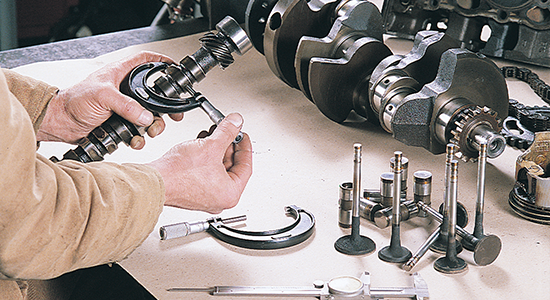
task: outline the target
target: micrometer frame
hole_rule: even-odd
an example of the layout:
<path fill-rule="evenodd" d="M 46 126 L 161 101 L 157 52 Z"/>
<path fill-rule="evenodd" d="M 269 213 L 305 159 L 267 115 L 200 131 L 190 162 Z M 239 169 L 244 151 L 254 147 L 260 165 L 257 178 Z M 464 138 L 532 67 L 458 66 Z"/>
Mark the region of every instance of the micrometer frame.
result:
<path fill-rule="evenodd" d="M 295 219 L 293 223 L 280 229 L 276 229 L 263 231 L 247 231 L 234 228 L 227 226 L 221 222 L 212 222 L 209 227 L 208 232 L 218 239 L 233 245 L 250 249 L 264 250 L 286 248 L 300 243 L 308 239 L 314 233 L 315 219 L 312 213 L 294 205 L 285 207 L 285 213 Z"/>

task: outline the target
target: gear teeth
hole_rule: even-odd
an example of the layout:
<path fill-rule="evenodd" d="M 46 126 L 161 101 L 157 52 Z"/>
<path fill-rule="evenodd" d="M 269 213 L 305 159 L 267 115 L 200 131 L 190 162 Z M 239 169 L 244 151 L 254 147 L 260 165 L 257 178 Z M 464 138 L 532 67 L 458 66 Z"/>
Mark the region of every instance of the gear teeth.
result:
<path fill-rule="evenodd" d="M 502 122 L 498 117 L 496 112 L 487 106 L 471 106 L 464 109 L 455 116 L 454 125 L 456 126 L 450 130 L 451 135 L 450 142 L 454 143 L 457 147 L 457 154 L 460 153 L 459 158 L 466 162 L 471 161 L 477 161 L 478 152 L 469 150 L 468 145 L 468 135 L 472 127 L 469 125 L 477 120 L 481 120 L 491 124 L 491 125 L 495 131 L 500 132 L 502 126 Z"/>

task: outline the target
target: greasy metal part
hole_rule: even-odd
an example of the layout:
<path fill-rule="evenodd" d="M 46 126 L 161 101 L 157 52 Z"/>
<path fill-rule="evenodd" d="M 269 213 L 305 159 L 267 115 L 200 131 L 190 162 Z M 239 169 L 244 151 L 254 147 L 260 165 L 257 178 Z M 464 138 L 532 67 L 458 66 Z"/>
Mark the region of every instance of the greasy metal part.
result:
<path fill-rule="evenodd" d="M 477 181 L 476 188 L 477 192 L 476 205 L 475 223 L 474 227 L 473 234 L 477 239 L 484 237 L 483 220 L 484 207 L 485 189 L 486 164 L 487 160 L 487 141 L 481 140 L 480 143 L 480 152 L 478 160 L 478 164 Z M 466 242 L 462 242 L 463 245 L 467 250 L 472 251 L 474 246 Z"/>
<path fill-rule="evenodd" d="M 310 61 L 314 58 L 318 58 L 329 64 L 325 59 L 339 59 L 345 57 L 350 47 L 360 38 L 367 37 L 382 41 L 382 17 L 376 6 L 372 3 L 368 1 L 358 0 L 341 1 L 336 11 L 336 18 L 327 36 L 320 38 L 307 36 L 303 36 L 300 40 L 296 51 L 295 64 L 294 62 L 298 84 L 303 93 L 310 99 L 317 103 L 316 99 L 312 99 L 309 86 L 309 69 Z M 310 78 L 313 82 L 317 78 Z M 318 62 L 310 62 L 313 64 Z"/>
<path fill-rule="evenodd" d="M 427 218 L 428 214 L 424 211 L 419 209 L 417 205 L 418 201 L 410 200 L 403 202 L 402 199 L 400 211 L 402 221 L 406 221 L 412 219 L 413 217 L 420 216 L 422 212 Z M 371 212 L 372 216 L 372 220 L 377 227 L 382 229 L 387 227 L 391 224 L 392 216 L 392 207 L 378 208 L 374 213 Z M 457 204 L 457 224 L 462 227 L 465 227 L 468 223 L 468 213 L 465 207 L 459 201 Z M 457 251 L 459 252 L 463 249 L 459 246 L 457 246 Z M 444 248 L 439 252 L 444 252 L 446 248 Z M 443 205 L 440 208 L 440 212 L 442 211 Z M 423 202 L 426 205 L 430 205 L 430 204 Z M 363 214 L 361 215 L 366 218 Z"/>
<path fill-rule="evenodd" d="M 382 229 L 388 227 L 392 222 L 393 211 L 392 207 L 387 207 L 374 213 L 374 222 L 377 227 Z M 410 200 L 405 202 L 401 202 L 400 209 L 400 215 L 401 221 L 406 221 L 418 215 L 419 210 L 416 204 L 413 200 Z"/>
<path fill-rule="evenodd" d="M 373 240 L 365 236 L 360 235 L 360 217 L 359 213 L 361 192 L 361 167 L 362 145 L 357 142 L 354 146 L 354 167 L 352 188 L 353 190 L 352 195 L 353 199 L 352 206 L 352 226 L 351 234 L 342 237 L 337 240 L 334 245 L 336 250 L 342 253 L 350 255 L 360 255 L 372 253 L 376 249 L 376 245 Z"/>
<path fill-rule="evenodd" d="M 441 227 L 437 227 L 434 231 L 428 238 L 419 248 L 406 263 L 403 264 L 402 267 L 405 271 L 411 271 L 425 254 L 429 249 L 432 244 L 437 240 L 440 234 Z"/>
<path fill-rule="evenodd" d="M 386 33 L 409 39 L 413 39 L 416 32 L 424 30 L 435 30 L 443 32 L 460 41 L 462 47 L 491 56 L 542 66 L 550 66 L 550 50 L 545 44 L 550 36 L 550 16 L 548 12 L 549 4 L 543 1 L 525 0 L 515 1 L 495 0 L 482 0 L 478 1 L 466 0 L 457 1 L 451 0 L 430 1 L 426 0 L 412 0 L 408 1 L 390 0 L 385 0 L 382 11 Z"/>
<path fill-rule="evenodd" d="M 333 0 L 279 0 L 270 12 L 265 29 L 263 43 L 264 53 L 268 64 L 273 73 L 290 86 L 299 89 L 294 64 L 297 46 L 302 36 L 323 37 L 327 35 L 331 27 L 336 5 L 339 1 Z"/>
<path fill-rule="evenodd" d="M 493 158 L 497 157 L 504 151 L 506 143 L 505 139 L 500 133 L 501 126 L 500 121 L 496 113 L 487 107 L 470 107 L 462 109 L 460 113 L 454 118 L 455 128 L 451 130 L 452 135 L 451 142 L 457 144 L 462 154 L 468 155 L 468 157 L 472 157 L 472 153 L 480 150 L 480 141 L 484 139 L 489 147 L 487 155 Z"/>
<path fill-rule="evenodd" d="M 420 300 L 429 300 L 429 293 L 427 284 L 418 273 L 412 274 L 413 280 L 413 286 L 409 287 L 388 287 L 378 288 L 370 286 L 370 274 L 366 271 L 358 278 L 351 276 L 339 276 L 332 279 L 327 282 L 314 282 L 312 286 L 282 286 L 278 287 L 272 286 L 218 286 L 202 288 L 170 288 L 166 291 L 173 292 L 206 292 L 214 296 L 244 296 L 267 297 L 313 297 L 323 300 L 343 300 L 385 299 L 406 298 Z"/>
<path fill-rule="evenodd" d="M 478 140 L 482 138 L 488 141 L 488 157 L 493 158 L 497 157 L 504 151 L 506 144 L 505 140 L 500 134 L 502 117 L 507 116 L 508 110 L 508 92 L 505 80 L 499 73 L 495 64 L 486 58 L 462 49 L 450 49 L 443 54 L 437 79 L 423 88 L 419 94 L 430 97 L 434 97 L 434 131 L 439 142 L 453 142 L 459 146 L 460 157 L 466 161 L 470 158 L 476 158 L 479 150 Z"/>
<path fill-rule="evenodd" d="M 363 196 L 364 199 L 372 201 L 377 203 L 381 203 L 381 193 L 380 189 L 372 189 L 366 188 L 368 189 L 364 189 Z M 401 190 L 401 202 L 406 201 L 406 191 Z M 388 178 L 392 184 L 393 180 L 393 173 L 382 173 L 385 174 L 392 175 L 388 177 Z M 390 186 L 386 188 L 390 189 L 389 190 L 389 197 L 392 198 L 392 192 L 393 194 L 392 187 Z M 390 199 L 390 203 L 387 205 L 391 207 L 391 203 L 392 199 Z"/>
<path fill-rule="evenodd" d="M 387 262 L 402 263 L 408 260 L 412 255 L 409 250 L 401 245 L 400 236 L 400 227 L 401 215 L 400 210 L 401 204 L 400 200 L 401 184 L 401 178 L 403 173 L 402 162 L 402 152 L 396 151 L 394 154 L 394 167 L 393 171 L 394 177 L 393 194 L 392 217 L 392 229 L 390 245 L 383 248 L 378 252 L 378 257 L 382 260 Z"/>
<path fill-rule="evenodd" d="M 199 102 L 202 109 L 209 117 L 211 121 L 218 126 L 225 117 L 221 111 L 216 108 L 209 102 L 207 98 L 200 93 L 196 91 L 189 85 L 185 87 L 187 92 L 198 102 Z M 244 134 L 240 131 L 235 138 L 233 142 L 234 144 L 238 144 L 244 138 Z"/>
<path fill-rule="evenodd" d="M 419 209 L 417 205 L 418 201 L 410 200 L 403 202 L 403 199 L 402 199 L 400 212 L 402 221 L 406 221 L 414 217 L 419 216 L 423 213 L 427 217 L 427 213 Z M 392 207 L 387 207 L 376 210 L 373 214 L 373 220 L 372 220 L 377 227 L 382 229 L 387 227 L 391 224 L 392 214 Z M 468 213 L 464 205 L 459 202 L 457 204 L 457 222 L 461 227 L 465 227 L 468 223 L 469 218 Z M 457 251 L 459 252 L 462 250 L 460 246 L 457 246 Z M 440 207 L 440 213 L 441 213 L 443 206 L 442 204 Z M 439 252 L 444 252 L 446 248 L 444 248 Z M 426 205 L 430 205 L 430 204 L 423 202 Z"/>
<path fill-rule="evenodd" d="M 203 232 L 208 230 L 211 223 L 216 223 L 229 224 L 238 222 L 242 222 L 246 221 L 246 215 L 242 215 L 234 217 L 229 218 L 213 217 L 203 221 L 189 222 L 185 222 L 161 226 L 159 229 L 160 240 L 165 240 L 187 236 L 191 234 Z"/>
<path fill-rule="evenodd" d="M 469 217 L 468 212 L 466 208 L 461 202 L 457 202 L 457 225 L 464 228 L 468 225 L 469 221 Z M 439 207 L 439 212 L 443 217 L 444 213 L 444 203 L 440 203 L 442 204 Z M 461 246 L 457 246 L 457 253 L 458 253 L 463 250 Z M 441 252 L 444 253 L 446 249 L 446 248 L 447 247 L 443 248 Z M 422 203 L 426 205 L 428 204 L 426 203 Z"/>
<path fill-rule="evenodd" d="M 431 205 L 431 199 L 432 177 L 432 173 L 428 171 L 420 170 L 413 173 L 414 183 L 414 201 L 417 202 L 421 201 L 427 204 L 427 205 Z M 418 214 L 419 217 L 427 217 L 427 214 L 423 211 L 419 211 Z"/>
<path fill-rule="evenodd" d="M 122 142 L 129 146 L 132 138 L 137 135 L 143 135 L 145 132 L 145 128 L 136 126 L 115 114 L 102 124 L 90 132 L 87 137 L 81 140 L 76 148 L 68 151 L 64 154 L 62 159 L 67 159 L 79 161 L 85 163 L 103 160 L 105 155 L 110 154 L 118 148 L 118 144 Z M 60 161 L 54 155 L 49 159 L 55 162 Z"/>
<path fill-rule="evenodd" d="M 449 206 L 447 208 L 447 213 L 445 217 L 449 219 L 448 228 L 448 237 L 447 235 L 448 242 L 445 256 L 438 259 L 434 262 L 434 269 L 442 273 L 449 274 L 454 274 L 461 273 L 467 270 L 467 265 L 465 261 L 457 256 L 456 245 L 458 243 L 456 239 L 457 215 L 457 204 L 458 182 L 458 161 L 454 160 L 451 163 L 450 188 L 449 190 L 450 198 Z"/>
<path fill-rule="evenodd" d="M 441 54 L 446 50 L 458 46 L 457 42 L 445 36 L 432 31 L 424 31 L 417 34 L 412 48 L 410 52 L 404 56 L 400 55 L 395 55 L 385 58 L 374 70 L 370 79 L 370 83 L 369 98 L 371 107 L 377 116 L 382 127 L 387 131 L 393 133 L 391 123 L 396 106 L 408 95 L 416 93 L 422 86 L 434 80 L 437 74 Z"/>
<path fill-rule="evenodd" d="M 508 145 L 516 149 L 523 151 L 527 150 L 532 144 L 536 135 L 531 131 L 526 128 L 516 117 L 508 116 L 503 122 L 503 128 L 501 133 L 505 138 Z"/>
<path fill-rule="evenodd" d="M 509 99 L 509 116 L 505 120 L 503 126 L 502 134 L 506 138 L 508 145 L 520 150 L 527 150 L 532 144 L 534 140 L 534 132 L 548 131 L 550 128 L 550 107 L 546 106 L 534 106 L 532 107 L 526 106 L 513 99 Z M 500 69 L 505 78 L 514 78 L 524 82 L 530 86 L 534 93 L 538 95 L 545 103 L 550 103 L 550 86 L 540 79 L 537 74 L 526 68 L 521 68 L 514 66 L 505 66 Z"/>
<path fill-rule="evenodd" d="M 447 216 L 448 209 L 450 201 L 450 197 L 449 193 L 450 187 L 451 165 L 451 161 L 455 160 L 456 146 L 450 142 L 446 147 L 445 175 L 444 182 L 445 183 L 443 201 L 442 205 L 440 209 L 441 213 L 444 217 L 442 218 L 441 231 L 439 236 L 436 240 L 430 247 L 431 250 L 438 253 L 446 253 L 448 230 L 448 224 L 449 220 L 446 216 Z M 460 253 L 462 249 L 461 244 L 457 245 L 461 248 L 457 250 L 457 253 Z"/>
<path fill-rule="evenodd" d="M 494 235 L 487 235 L 480 239 L 477 238 L 468 232 L 460 226 L 456 226 L 456 232 L 462 239 L 474 245 L 474 249 L 473 251 L 475 263 L 480 266 L 485 266 L 490 264 L 495 261 L 499 254 L 502 247 L 501 239 Z M 441 223 L 443 220 L 443 216 L 433 208 L 421 202 L 418 203 L 419 208 L 425 211 L 436 221 Z"/>
<path fill-rule="evenodd" d="M 550 179 L 547 174 L 547 170 L 550 159 L 550 151 L 548 151 L 548 144 L 550 140 L 550 132 L 537 132 L 533 143 L 531 147 L 517 158 L 516 163 L 516 182 L 509 196 L 509 203 L 515 212 L 522 217 L 531 221 L 543 224 L 550 224 L 550 199 L 549 194 L 550 188 Z"/>
<path fill-rule="evenodd" d="M 362 199 L 360 199 L 360 216 L 364 218 L 369 221 L 374 223 L 374 219 L 376 212 L 385 208 L 382 204 L 382 198 L 380 190 L 374 189 L 365 189 L 363 195 L 364 195 Z M 406 202 L 406 195 L 402 190 L 401 197 L 401 202 Z M 390 201 L 387 207 L 391 206 L 392 197 L 389 197 Z M 388 173 L 391 174 L 391 179 L 393 182 L 393 173 Z"/>
<path fill-rule="evenodd" d="M 245 29 L 255 49 L 262 54 L 264 54 L 264 45 L 263 47 L 264 34 L 270 12 L 278 1 L 279 0 L 249 0 L 247 8 L 245 14 Z"/>
<path fill-rule="evenodd" d="M 371 200 L 367 199 L 361 199 L 360 202 L 360 216 L 371 222 L 374 222 L 374 217 L 376 212 L 384 208 L 379 202 L 375 202 Z"/>
<path fill-rule="evenodd" d="M 361 116 L 375 123 L 377 119 L 369 104 L 369 96 L 368 92 L 370 76 L 377 64 L 384 58 L 391 55 L 391 50 L 379 40 L 367 37 L 359 39 L 346 49 L 343 57 L 337 59 L 333 58 L 314 57 L 310 60 L 308 80 L 310 94 L 312 100 L 323 114 L 334 121 L 340 123 L 346 120 L 352 110 Z M 339 76 L 331 76 L 336 73 Z"/>
<path fill-rule="evenodd" d="M 156 93 L 161 93 L 167 97 L 178 98 L 181 94 L 186 92 L 184 88 L 205 79 L 206 73 L 218 65 L 223 69 L 227 67 L 234 62 L 232 52 L 241 55 L 247 52 L 252 46 L 244 30 L 230 17 L 226 17 L 216 25 L 218 33 L 209 32 L 200 38 L 201 44 L 201 48 L 193 54 L 185 57 L 180 61 L 179 65 L 171 65 L 167 67 L 164 75 L 155 80 Z M 148 104 L 146 99 L 140 99 L 139 101 Z M 150 96 L 155 95 L 155 93 L 149 93 Z M 171 101 L 177 101 L 175 98 Z M 149 86 L 145 84 L 145 87 Z"/>
<path fill-rule="evenodd" d="M 486 58 L 463 49 L 458 49 L 456 41 L 440 33 L 430 32 L 420 32 L 416 37 L 413 49 L 406 56 L 391 56 L 381 62 L 373 72 L 370 83 L 370 100 L 374 112 L 378 114 L 381 125 L 397 139 L 408 145 L 420 146 L 436 154 L 443 152 L 445 143 L 452 142 L 460 146 L 461 155 L 465 161 L 478 155 L 478 139 L 482 137 L 489 141 L 488 156 L 492 158 L 500 155 L 506 147 L 505 139 L 500 135 L 501 118 L 508 115 L 508 94 L 506 82 L 495 64 Z"/>
<path fill-rule="evenodd" d="M 405 157 L 402 157 L 402 160 L 401 165 L 403 170 L 401 178 L 401 193 L 405 193 L 405 196 L 408 188 L 408 183 L 407 185 L 408 179 L 409 160 Z M 395 161 L 395 157 L 390 158 L 390 170 L 393 170 L 394 168 Z"/>
<path fill-rule="evenodd" d="M 428 238 L 405 264 L 403 264 L 402 268 L 407 271 L 411 271 L 414 267 L 438 239 L 440 235 L 441 229 L 440 225 Z M 464 228 L 468 223 L 468 214 L 466 208 L 459 202 L 457 202 L 457 226 Z M 430 205 L 422 201 L 417 201 L 417 204 L 421 203 L 426 206 Z M 462 249 L 457 245 L 457 253 Z M 423 212 L 427 215 L 429 214 L 422 210 L 419 211 Z"/>
<path fill-rule="evenodd" d="M 144 107 L 154 113 L 179 113 L 202 107 L 213 121 L 224 116 L 214 106 L 198 93 L 188 94 L 192 91 L 192 85 L 204 79 L 207 73 L 217 65 L 225 68 L 234 62 L 232 53 L 243 54 L 251 48 L 251 44 L 245 32 L 234 19 L 228 16 L 219 22 L 216 26 L 217 32 L 209 32 L 200 38 L 201 46 L 194 54 L 185 57 L 180 61 L 179 65 L 163 63 L 146 63 L 135 68 L 121 84 L 121 91 L 136 100 Z M 142 128 L 128 122 L 117 115 L 114 115 L 80 141 L 78 147 L 65 153 L 63 159 L 70 159 L 84 162 L 99 161 L 103 160 L 105 155 L 117 150 L 119 142 L 123 142 L 128 146 L 133 136 L 143 135 L 147 128 Z M 155 77 L 154 83 L 149 82 Z M 57 157 L 51 159 L 57 162 Z M 154 75 L 161 75 L 157 79 Z"/>
<path fill-rule="evenodd" d="M 230 244 L 243 248 L 263 250 L 278 249 L 293 246 L 306 240 L 313 234 L 315 223 L 315 218 L 310 212 L 294 205 L 285 207 L 285 213 L 296 221 L 285 227 L 278 229 L 263 231 L 246 231 L 226 226 L 223 222 L 218 221 L 210 222 L 208 232 L 218 239 Z"/>
<path fill-rule="evenodd" d="M 352 213 L 352 217 L 359 217 L 359 201 L 361 194 L 361 175 L 362 153 L 362 145 L 357 142 L 354 146 L 354 160 L 353 183 L 353 194 Z"/>
<path fill-rule="evenodd" d="M 385 172 L 380 175 L 380 200 L 381 198 L 380 204 L 384 207 L 391 207 L 393 202 L 393 188 L 394 174 L 389 172 Z"/>
<path fill-rule="evenodd" d="M 339 199 L 338 203 L 339 207 L 339 214 L 338 216 L 339 226 L 343 228 L 350 228 L 352 223 L 352 210 L 353 202 L 352 198 L 353 182 L 344 182 L 339 187 Z M 360 205 L 360 212 L 361 210 L 361 203 Z"/>
<path fill-rule="evenodd" d="M 544 102 L 550 104 L 550 85 L 546 84 L 536 73 L 527 68 L 522 68 L 515 66 L 505 66 L 501 68 L 502 73 L 505 78 L 513 78 L 517 79 L 526 83 L 530 86 L 534 93 L 538 95 Z M 535 113 L 538 109 L 548 112 L 548 107 L 534 107 Z M 530 129 L 536 131 L 541 131 L 542 128 L 536 128 L 539 126 L 535 126 Z M 548 118 L 543 118 L 545 119 L 539 121 L 548 121 Z M 510 102 L 515 101 L 517 104 L 517 101 L 511 99 Z M 538 120 L 531 120 L 535 123 Z M 526 120 L 521 119 L 522 122 Z M 531 111 L 534 108 L 530 108 Z M 526 108 L 525 106 L 522 108 Z"/>

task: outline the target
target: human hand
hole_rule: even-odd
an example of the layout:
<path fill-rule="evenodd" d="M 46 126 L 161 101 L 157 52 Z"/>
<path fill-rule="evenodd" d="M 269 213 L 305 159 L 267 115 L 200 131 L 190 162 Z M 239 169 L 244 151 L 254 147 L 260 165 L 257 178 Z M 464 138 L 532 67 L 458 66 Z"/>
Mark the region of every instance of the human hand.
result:
<path fill-rule="evenodd" d="M 242 127 L 243 119 L 239 114 L 229 114 L 213 131 L 209 136 L 177 144 L 160 158 L 148 164 L 159 171 L 164 181 L 166 192 L 165 205 L 186 209 L 204 211 L 215 214 L 236 205 L 252 173 L 252 148 L 250 139 L 246 133 L 243 139 L 238 145 L 232 143 Z"/>
<path fill-rule="evenodd" d="M 144 108 L 135 100 L 123 94 L 119 90 L 121 83 L 128 73 L 135 67 L 148 62 L 164 62 L 173 63 L 171 59 L 165 56 L 151 52 L 141 52 L 117 62 L 108 65 L 91 74 L 83 81 L 67 89 L 60 91 L 51 101 L 48 107 L 42 123 L 37 133 L 37 141 L 58 141 L 70 143 L 75 143 L 109 118 L 114 113 L 139 126 L 149 126 L 147 132 L 149 136 L 153 137 L 161 133 L 166 126 L 161 117 L 154 117 L 152 113 Z M 129 145 L 135 149 L 141 149 L 145 144 L 144 138 L 140 136 L 135 136 Z M 178 121 L 183 119 L 183 113 L 169 115 L 172 119 Z"/>

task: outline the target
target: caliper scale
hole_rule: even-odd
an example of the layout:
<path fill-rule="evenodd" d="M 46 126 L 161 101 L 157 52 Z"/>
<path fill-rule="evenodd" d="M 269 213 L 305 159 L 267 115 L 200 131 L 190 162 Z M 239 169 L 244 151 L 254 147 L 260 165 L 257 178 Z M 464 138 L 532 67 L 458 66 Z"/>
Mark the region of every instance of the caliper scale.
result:
<path fill-rule="evenodd" d="M 405 287 L 372 288 L 370 285 L 370 274 L 366 271 L 358 278 L 351 276 L 339 276 L 334 278 L 327 282 L 319 281 L 315 281 L 312 286 L 218 286 L 202 288 L 171 288 L 167 290 L 170 292 L 206 292 L 214 296 L 260 296 L 265 297 L 269 296 L 282 297 L 313 297 L 323 300 L 354 299 L 376 299 L 405 298 L 423 300 L 429 300 L 428 286 L 421 276 L 417 273 L 412 274 L 413 280 L 413 286 Z"/>

